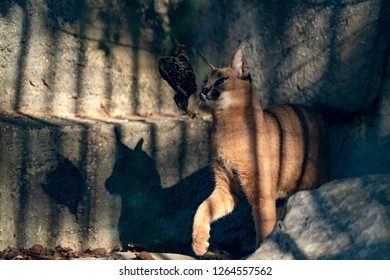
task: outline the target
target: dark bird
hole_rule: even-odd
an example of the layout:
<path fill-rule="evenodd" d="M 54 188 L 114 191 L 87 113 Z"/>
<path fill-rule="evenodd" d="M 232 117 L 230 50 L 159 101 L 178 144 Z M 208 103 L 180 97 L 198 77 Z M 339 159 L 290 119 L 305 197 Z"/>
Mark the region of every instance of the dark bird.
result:
<path fill-rule="evenodd" d="M 169 85 L 173 88 L 175 92 L 174 99 L 176 103 L 179 108 L 187 113 L 191 118 L 195 118 L 195 114 L 191 113 L 188 109 L 188 100 L 191 95 L 195 93 L 197 89 L 196 82 L 196 77 L 193 68 L 185 51 L 185 45 L 178 45 L 170 54 L 169 56 L 164 56 L 159 59 L 159 72 L 163 79 L 167 81 Z"/>

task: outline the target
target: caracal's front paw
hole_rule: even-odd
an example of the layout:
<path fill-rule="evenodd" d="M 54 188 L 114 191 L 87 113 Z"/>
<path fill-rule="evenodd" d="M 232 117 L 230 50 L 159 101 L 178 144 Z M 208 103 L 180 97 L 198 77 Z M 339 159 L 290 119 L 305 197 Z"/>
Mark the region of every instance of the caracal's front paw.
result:
<path fill-rule="evenodd" d="M 194 230 L 192 237 L 193 242 L 192 243 L 192 248 L 195 254 L 199 256 L 203 256 L 207 251 L 209 246 L 209 241 L 208 243 L 209 238 L 209 234 L 207 230 Z"/>
<path fill-rule="evenodd" d="M 198 243 L 200 242 L 193 241 L 192 246 L 192 248 L 194 252 L 197 256 L 201 256 L 205 255 L 207 251 L 209 246 L 209 242 L 205 241 L 207 242 Z"/>

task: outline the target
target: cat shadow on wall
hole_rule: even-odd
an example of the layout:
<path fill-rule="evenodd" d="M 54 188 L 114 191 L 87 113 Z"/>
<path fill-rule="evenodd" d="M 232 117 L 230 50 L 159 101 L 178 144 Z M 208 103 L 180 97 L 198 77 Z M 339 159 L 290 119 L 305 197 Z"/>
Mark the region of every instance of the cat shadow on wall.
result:
<path fill-rule="evenodd" d="M 116 161 L 114 165 L 112 173 L 105 183 L 106 188 L 110 194 L 121 196 L 121 212 L 118 225 L 119 236 L 123 247 L 127 248 L 129 244 L 138 243 L 137 238 L 142 230 L 141 236 L 146 234 L 145 230 L 149 230 L 153 228 L 152 216 L 156 210 L 161 209 L 161 201 L 157 198 L 158 192 L 161 186 L 160 176 L 156 168 L 155 162 L 147 153 L 142 150 L 143 139 L 139 140 L 134 149 L 130 149 L 120 141 L 120 134 L 118 129 L 115 129 L 116 141 Z"/>
<path fill-rule="evenodd" d="M 46 194 L 55 202 L 60 205 L 66 206 L 73 215 L 78 219 L 77 214 L 78 206 L 82 199 L 85 190 L 85 186 L 82 174 L 71 161 L 58 153 L 57 158 L 57 164 L 55 168 L 47 174 L 45 182 L 42 187 Z"/>
<path fill-rule="evenodd" d="M 141 247 L 146 250 L 158 252 L 168 252 L 192 254 L 191 245 L 191 238 L 193 218 L 197 208 L 203 200 L 209 196 L 214 187 L 213 176 L 209 166 L 201 169 L 169 188 L 162 188 L 160 177 L 154 159 L 142 150 L 143 139 L 139 140 L 135 147 L 131 149 L 122 143 L 119 129 L 116 129 L 116 160 L 112 173 L 105 183 L 106 188 L 111 194 L 121 196 L 121 212 L 118 224 L 119 237 L 124 249 L 128 249 L 130 246 Z M 254 242 L 254 233 L 253 224 L 248 204 L 244 203 L 238 211 L 216 223 L 212 227 L 213 234 L 210 241 L 211 247 L 227 249 L 230 245 L 233 252 L 240 251 L 239 255 L 244 255 L 250 251 Z M 246 240 L 249 248 L 240 245 L 240 239 Z M 249 227 L 250 234 L 244 230 Z M 244 228 L 241 235 L 240 228 Z"/>

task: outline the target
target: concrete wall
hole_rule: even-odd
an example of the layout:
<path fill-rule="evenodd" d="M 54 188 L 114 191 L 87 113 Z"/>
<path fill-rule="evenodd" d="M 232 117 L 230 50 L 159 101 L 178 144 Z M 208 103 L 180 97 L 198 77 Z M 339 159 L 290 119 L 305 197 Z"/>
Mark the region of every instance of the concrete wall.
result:
<path fill-rule="evenodd" d="M 1 247 L 14 246 L 31 246 L 35 243 L 43 244 L 53 247 L 59 244 L 81 250 L 100 247 L 113 248 L 121 245 L 126 246 L 128 241 L 137 236 L 147 237 L 145 230 L 158 237 L 149 241 L 153 245 L 161 241 L 164 229 L 160 226 L 166 227 L 172 231 L 171 238 L 184 230 L 190 234 L 192 216 L 197 204 L 211 191 L 211 175 L 207 168 L 209 160 L 208 147 L 209 124 L 205 122 L 162 118 L 152 118 L 112 123 L 75 120 L 42 120 L 24 116 L 3 115 L 0 122 L 1 156 L 0 182 L 1 192 L 0 198 L 1 218 L 0 242 Z M 186 212 L 186 226 L 179 222 L 184 214 L 177 214 L 186 208 L 190 209 Z M 195 173 L 204 178 L 185 179 Z M 171 223 L 163 224 L 162 217 L 166 220 L 170 214 Z M 188 244 L 190 235 L 182 236 Z M 168 197 L 165 190 L 170 189 Z M 197 194 L 190 194 L 196 190 Z"/>
<path fill-rule="evenodd" d="M 212 190 L 213 182 L 210 170 L 208 145 L 210 125 L 209 113 L 195 97 L 190 99 L 190 109 L 198 113 L 199 119 L 191 120 L 173 103 L 173 92 L 158 74 L 157 63 L 159 56 L 168 54 L 176 42 L 198 47 L 211 63 L 220 66 L 227 65 L 237 44 L 250 32 L 254 35 L 245 51 L 262 106 L 283 103 L 303 103 L 317 108 L 326 116 L 330 129 L 332 149 L 332 179 L 390 172 L 389 82 L 390 26 L 389 0 L 253 1 L 109 0 L 58 1 L 50 0 L 3 0 L 0 5 L 0 249 L 9 246 L 30 246 L 37 243 L 52 247 L 58 244 L 78 249 L 123 246 L 134 243 L 152 250 L 183 252 L 190 249 L 192 217 L 197 206 Z M 212 227 L 212 246 L 244 254 L 253 249 L 253 226 L 248 205 L 244 203 L 237 212 Z M 190 52 L 199 86 L 208 69 L 194 54 Z"/>
<path fill-rule="evenodd" d="M 152 13 L 151 16 L 161 18 L 158 8 L 144 6 L 141 1 L 95 1 L 91 0 L 73 1 L 30 0 L 16 1 L 7 0 L 1 2 L 0 33 L 1 65 L 0 69 L 1 83 L 0 107 L 27 113 L 64 116 L 75 115 L 102 117 L 162 114 L 176 115 L 181 114 L 172 101 L 172 91 L 160 77 L 156 65 L 159 55 L 169 53 L 171 44 L 165 42 L 166 34 L 161 30 L 163 22 L 149 22 L 144 13 Z"/>

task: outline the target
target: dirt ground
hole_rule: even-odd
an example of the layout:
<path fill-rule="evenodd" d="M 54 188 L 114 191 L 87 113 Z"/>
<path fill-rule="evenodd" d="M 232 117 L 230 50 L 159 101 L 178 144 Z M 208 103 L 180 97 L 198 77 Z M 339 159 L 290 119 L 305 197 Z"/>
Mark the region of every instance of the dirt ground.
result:
<path fill-rule="evenodd" d="M 0 260 L 66 260 L 86 258 L 95 258 L 108 257 L 119 250 L 114 250 L 110 252 L 103 248 L 99 248 L 91 250 L 86 250 L 83 252 L 77 252 L 72 249 L 59 246 L 55 247 L 55 249 L 50 249 L 43 246 L 39 244 L 35 244 L 30 248 L 20 248 L 10 247 L 0 252 Z"/>
<path fill-rule="evenodd" d="M 105 248 L 89 249 L 82 252 L 77 252 L 70 248 L 65 248 L 61 246 L 58 246 L 53 249 L 47 248 L 39 244 L 36 244 L 29 248 L 20 247 L 22 248 L 9 247 L 1 251 L 0 252 L 0 260 L 66 260 L 89 259 L 97 259 L 116 260 L 120 259 L 135 260 L 147 260 L 170 259 L 174 260 L 187 259 L 193 259 L 192 257 L 183 255 L 171 254 L 166 254 L 152 253 L 145 251 L 141 248 L 134 248 L 134 250 L 122 250 L 118 248 L 108 252 Z M 209 253 L 202 257 L 197 258 L 199 259 L 208 260 L 229 260 L 234 259 L 234 257 L 223 251 L 215 253 Z M 162 259 L 161 255 L 166 255 Z"/>

